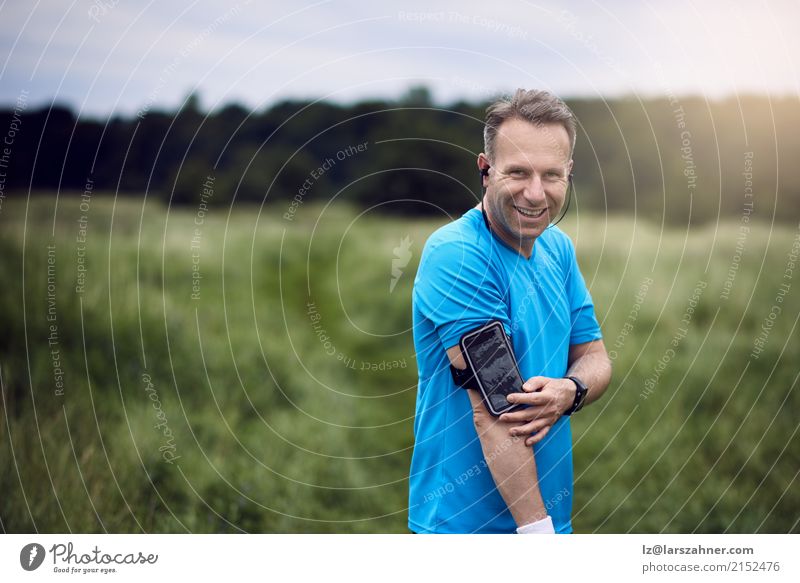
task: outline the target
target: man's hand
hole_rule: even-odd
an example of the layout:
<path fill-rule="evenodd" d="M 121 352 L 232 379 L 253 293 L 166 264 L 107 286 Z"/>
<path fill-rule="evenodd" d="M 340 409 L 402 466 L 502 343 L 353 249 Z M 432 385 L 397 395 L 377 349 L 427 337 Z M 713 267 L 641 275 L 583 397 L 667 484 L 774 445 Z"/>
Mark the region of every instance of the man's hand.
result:
<path fill-rule="evenodd" d="M 511 403 L 529 405 L 527 409 L 501 415 L 500 420 L 512 423 L 525 423 L 510 428 L 508 432 L 512 435 L 531 435 L 526 440 L 526 445 L 531 445 L 540 441 L 546 436 L 552 426 L 573 404 L 577 388 L 574 382 L 566 378 L 552 378 L 537 376 L 529 379 L 523 386 L 523 392 L 510 394 L 508 398 Z M 569 367 L 565 376 L 575 376 L 585 383 L 589 389 L 584 404 L 588 404 L 599 398 L 607 388 L 611 378 L 611 363 L 602 340 L 598 339 L 593 341 L 570 346 L 568 362 Z"/>
<path fill-rule="evenodd" d="M 547 434 L 552 426 L 573 404 L 576 392 L 576 386 L 574 382 L 568 379 L 537 376 L 529 379 L 523 385 L 523 392 L 510 394 L 507 398 L 509 402 L 529 406 L 525 409 L 504 414 L 499 417 L 499 421 L 518 424 L 509 429 L 509 434 L 513 436 L 531 435 L 526 439 L 525 444 L 529 446 L 541 441 Z"/>

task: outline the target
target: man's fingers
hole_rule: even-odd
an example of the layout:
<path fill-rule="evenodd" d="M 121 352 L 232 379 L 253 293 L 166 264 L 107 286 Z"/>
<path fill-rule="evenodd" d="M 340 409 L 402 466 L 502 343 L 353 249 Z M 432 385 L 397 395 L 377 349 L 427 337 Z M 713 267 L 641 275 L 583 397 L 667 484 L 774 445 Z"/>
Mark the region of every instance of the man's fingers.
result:
<path fill-rule="evenodd" d="M 527 439 L 525 443 L 529 446 L 539 442 L 546 436 L 552 426 L 548 425 L 540 431 L 534 435 Z"/>
<path fill-rule="evenodd" d="M 516 392 L 515 395 L 509 395 L 508 402 L 517 405 L 529 405 L 524 409 L 520 409 L 509 413 L 505 413 L 500 417 L 500 421 L 527 421 L 541 417 L 542 413 L 541 408 L 548 403 L 539 399 L 530 399 L 535 395 L 527 393 L 521 394 Z"/>
<path fill-rule="evenodd" d="M 540 415 L 540 411 L 535 408 L 527 408 L 522 410 L 503 414 L 499 417 L 500 422 L 519 423 L 529 421 L 538 418 Z"/>
<path fill-rule="evenodd" d="M 532 377 L 525 382 L 522 387 L 525 392 L 534 392 L 539 390 L 551 380 L 550 378 L 541 376 Z"/>
<path fill-rule="evenodd" d="M 511 403 L 532 406 L 539 406 L 547 404 L 551 399 L 551 395 L 538 392 L 526 392 L 524 393 L 512 393 L 508 395 L 507 400 Z"/>
<path fill-rule="evenodd" d="M 531 435 L 550 425 L 549 419 L 537 419 L 525 424 L 513 428 L 508 432 L 513 436 Z"/>

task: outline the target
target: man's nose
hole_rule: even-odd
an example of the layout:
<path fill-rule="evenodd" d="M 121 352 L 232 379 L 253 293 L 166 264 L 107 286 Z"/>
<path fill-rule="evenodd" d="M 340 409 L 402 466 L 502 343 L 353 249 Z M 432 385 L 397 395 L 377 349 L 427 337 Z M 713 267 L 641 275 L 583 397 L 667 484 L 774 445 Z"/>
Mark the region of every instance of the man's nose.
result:
<path fill-rule="evenodd" d="M 533 205 L 539 204 L 545 201 L 545 193 L 543 184 L 541 178 L 538 174 L 534 173 L 532 177 L 529 181 L 523 193 L 524 198 Z"/>

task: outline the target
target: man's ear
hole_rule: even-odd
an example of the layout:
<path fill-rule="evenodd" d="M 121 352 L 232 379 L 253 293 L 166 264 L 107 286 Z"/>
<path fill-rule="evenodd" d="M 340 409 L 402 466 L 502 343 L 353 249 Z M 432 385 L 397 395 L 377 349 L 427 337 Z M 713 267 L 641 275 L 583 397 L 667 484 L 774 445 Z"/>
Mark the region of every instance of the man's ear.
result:
<path fill-rule="evenodd" d="M 487 174 L 488 170 L 491 166 L 487 157 L 482 151 L 477 158 L 477 165 L 479 170 L 481 174 L 482 182 L 482 186 L 485 188 L 488 184 L 488 176 Z"/>

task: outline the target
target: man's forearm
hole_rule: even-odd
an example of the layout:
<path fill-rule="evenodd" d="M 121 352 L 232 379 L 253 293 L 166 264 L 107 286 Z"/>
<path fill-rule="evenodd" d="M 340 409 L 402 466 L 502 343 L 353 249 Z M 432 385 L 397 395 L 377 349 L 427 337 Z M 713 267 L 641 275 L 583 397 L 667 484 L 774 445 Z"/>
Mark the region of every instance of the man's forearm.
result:
<path fill-rule="evenodd" d="M 518 526 L 528 525 L 546 517 L 547 515 L 539 488 L 537 471 L 532 448 L 526 445 L 523 438 L 509 436 L 509 424 L 499 422 L 489 413 L 477 391 L 469 389 L 468 393 L 473 412 L 473 419 L 487 465 L 501 495 Z M 459 346 L 455 345 L 447 350 L 449 361 L 456 367 L 463 370 L 467 366 Z"/>
<path fill-rule="evenodd" d="M 566 376 L 573 376 L 578 378 L 587 386 L 588 391 L 585 403 L 590 403 L 600 398 L 607 388 L 611 379 L 612 369 L 610 360 L 602 343 L 590 343 L 594 345 L 588 350 L 582 351 L 571 351 L 570 358 L 570 364 Z"/>
<path fill-rule="evenodd" d="M 536 466 L 532 448 L 525 445 L 523 438 L 511 437 L 508 432 L 508 424 L 501 423 L 489 414 L 482 402 L 480 395 L 475 390 L 468 390 L 471 403 L 473 408 L 475 424 L 481 444 L 485 459 L 499 492 L 506 503 L 517 525 L 521 526 L 533 523 L 548 516 L 539 489 Z"/>

